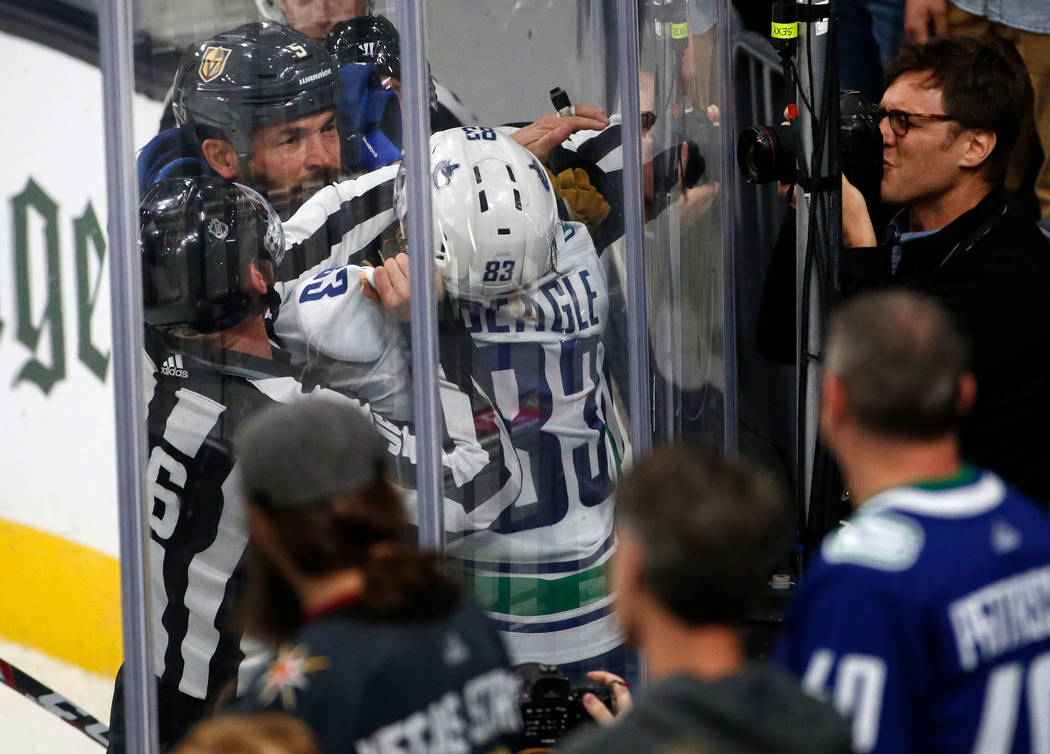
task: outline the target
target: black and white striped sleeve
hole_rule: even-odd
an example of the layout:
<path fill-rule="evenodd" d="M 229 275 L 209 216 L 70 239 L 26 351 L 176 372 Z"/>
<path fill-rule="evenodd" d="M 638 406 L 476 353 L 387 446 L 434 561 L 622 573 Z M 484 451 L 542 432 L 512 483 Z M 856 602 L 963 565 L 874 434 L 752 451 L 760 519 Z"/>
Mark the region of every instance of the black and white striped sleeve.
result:
<path fill-rule="evenodd" d="M 356 178 L 327 186 L 316 193 L 290 218 L 283 223 L 285 238 L 285 259 L 278 273 L 279 279 L 288 280 L 325 269 L 359 262 L 360 252 L 368 248 L 389 227 L 397 221 L 393 208 L 393 186 L 399 165 L 389 165 Z"/>

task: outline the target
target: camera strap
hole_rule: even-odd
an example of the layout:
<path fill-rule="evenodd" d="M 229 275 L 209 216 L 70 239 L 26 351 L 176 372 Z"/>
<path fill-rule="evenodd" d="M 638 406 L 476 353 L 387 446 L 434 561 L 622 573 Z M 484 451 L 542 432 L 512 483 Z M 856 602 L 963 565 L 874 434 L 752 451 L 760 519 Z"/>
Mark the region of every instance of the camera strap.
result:
<path fill-rule="evenodd" d="M 963 254 L 969 251 L 988 235 L 991 231 L 993 227 L 1008 211 L 1008 207 L 1005 203 L 998 215 L 994 216 L 986 221 L 966 238 L 956 244 L 939 263 L 937 269 L 943 268 L 947 263 L 956 253 Z"/>

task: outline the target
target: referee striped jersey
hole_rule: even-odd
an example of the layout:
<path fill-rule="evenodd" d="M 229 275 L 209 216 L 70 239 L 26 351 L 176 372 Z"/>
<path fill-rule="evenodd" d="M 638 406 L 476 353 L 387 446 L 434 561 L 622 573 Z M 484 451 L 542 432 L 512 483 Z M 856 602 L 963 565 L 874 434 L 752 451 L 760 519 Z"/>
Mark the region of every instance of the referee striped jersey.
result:
<path fill-rule="evenodd" d="M 365 401 L 327 387 L 316 374 L 293 366 L 286 351 L 275 349 L 273 360 L 206 346 L 200 340 L 185 339 L 175 347 L 152 332 L 147 335 L 148 500 L 151 530 L 149 559 L 155 670 L 162 684 L 198 699 L 212 700 L 234 679 L 254 672 L 243 660 L 250 652 L 232 618 L 243 583 L 240 562 L 249 538 L 245 507 L 236 479 L 233 439 L 245 419 L 270 404 L 310 400 L 350 401 L 366 412 L 387 441 L 400 484 L 414 486 L 416 441 L 411 423 L 393 421 L 373 412 Z M 447 420 L 441 461 L 452 485 L 462 485 L 499 461 L 495 452 L 482 449 L 472 431 L 462 433 L 456 422 Z M 447 417 L 461 411 L 462 393 L 445 381 L 439 394 Z"/>
<path fill-rule="evenodd" d="M 163 684 L 195 698 L 212 700 L 235 676 L 243 655 L 240 632 L 233 628 L 232 612 L 243 583 L 239 565 L 248 539 L 245 507 L 231 473 L 234 465 L 232 440 L 243 420 L 268 404 L 293 400 L 315 389 L 283 359 L 268 360 L 232 351 L 202 348 L 200 343 L 192 341 L 178 351 L 167 346 L 157 336 L 148 337 L 148 492 L 151 535 L 149 549 L 155 668 Z"/>

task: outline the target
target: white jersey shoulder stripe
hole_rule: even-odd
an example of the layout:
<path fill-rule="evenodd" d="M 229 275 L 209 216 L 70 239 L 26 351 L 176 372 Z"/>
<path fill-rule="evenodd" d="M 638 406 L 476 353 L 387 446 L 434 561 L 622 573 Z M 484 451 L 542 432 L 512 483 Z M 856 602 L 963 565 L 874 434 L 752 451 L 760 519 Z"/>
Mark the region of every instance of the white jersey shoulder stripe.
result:
<path fill-rule="evenodd" d="M 937 518 L 961 518 L 979 515 L 998 507 L 1005 498 L 1006 488 L 1002 480 L 995 474 L 985 471 L 973 484 L 942 490 L 930 490 L 913 487 L 900 487 L 885 491 L 873 497 L 862 506 L 862 510 L 869 512 L 890 509 L 902 512 Z"/>

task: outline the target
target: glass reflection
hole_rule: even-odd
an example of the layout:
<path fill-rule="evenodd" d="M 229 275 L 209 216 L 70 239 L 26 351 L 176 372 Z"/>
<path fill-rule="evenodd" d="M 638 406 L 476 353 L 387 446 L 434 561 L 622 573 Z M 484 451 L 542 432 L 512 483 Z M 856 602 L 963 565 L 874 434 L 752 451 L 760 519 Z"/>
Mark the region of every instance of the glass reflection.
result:
<path fill-rule="evenodd" d="M 606 573 L 615 549 L 612 494 L 623 463 L 628 462 L 624 285 L 648 285 L 655 407 L 659 435 L 699 434 L 722 442 L 721 251 L 717 218 L 718 103 L 713 101 L 713 21 L 700 0 L 688 6 L 693 32 L 683 39 L 657 2 L 639 3 L 643 38 L 642 92 L 649 280 L 625 280 L 621 138 L 611 3 L 581 1 L 565 23 L 549 24 L 549 3 L 523 2 L 484 14 L 466 0 L 430 4 L 431 183 L 439 307 L 441 438 L 414 437 L 408 321 L 412 297 L 402 222 L 406 212 L 401 162 L 400 43 L 393 3 L 258 0 L 262 23 L 199 1 L 171 28 L 149 21 L 170 4 L 157 1 L 143 15 L 160 65 L 167 59 L 174 81 L 162 130 L 139 154 L 148 354 L 144 364 L 149 414 L 151 566 L 162 745 L 173 743 L 198 719 L 255 691 L 270 649 L 243 637 L 236 616 L 242 556 L 250 546 L 236 470 L 236 435 L 241 422 L 265 405 L 322 397 L 356 406 L 385 436 L 401 487 L 413 489 L 416 442 L 441 442 L 445 499 L 415 501 L 414 505 L 443 505 L 449 559 L 505 639 L 512 661 L 555 663 L 572 679 L 601 668 L 634 680 L 638 668 L 613 617 Z M 557 85 L 569 93 L 574 112 L 553 114 L 548 92 Z"/>
<path fill-rule="evenodd" d="M 718 209 L 722 139 L 717 91 L 718 64 L 715 46 L 716 9 L 710 0 L 694 0 L 687 4 L 651 1 L 641 5 L 642 78 L 640 84 L 643 111 L 651 107 L 654 117 L 644 136 L 645 167 L 647 280 L 654 381 L 655 434 L 665 441 L 682 436 L 700 437 L 716 445 L 723 444 L 725 433 L 724 400 L 725 389 L 722 245 Z"/>
<path fill-rule="evenodd" d="M 402 284 L 397 253 L 383 253 L 397 237 L 392 201 L 396 165 L 383 166 L 348 180 L 339 120 L 340 70 L 324 46 L 292 28 L 272 22 L 252 22 L 189 44 L 177 68 L 171 98 L 174 126 L 161 131 L 139 154 L 142 254 L 147 342 L 144 382 L 148 407 L 151 594 L 162 748 L 170 747 L 198 720 L 251 689 L 271 650 L 242 635 L 237 612 L 243 586 L 242 561 L 249 538 L 236 470 L 236 437 L 245 419 L 270 404 L 324 399 L 353 405 L 380 429 L 406 484 L 411 484 L 416 447 L 411 425 L 407 340 L 395 313 L 382 308 L 367 281 Z M 123 693 L 118 680 L 113 719 L 119 720 Z M 124 750 L 118 722 L 110 750 Z"/>

